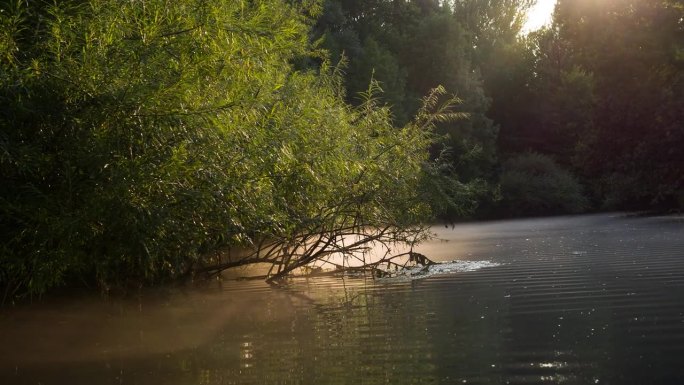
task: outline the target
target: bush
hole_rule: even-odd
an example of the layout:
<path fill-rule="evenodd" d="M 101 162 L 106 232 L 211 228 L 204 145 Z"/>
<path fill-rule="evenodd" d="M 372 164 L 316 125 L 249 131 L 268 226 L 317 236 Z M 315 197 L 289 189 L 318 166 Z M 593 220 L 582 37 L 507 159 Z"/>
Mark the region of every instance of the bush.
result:
<path fill-rule="evenodd" d="M 550 158 L 544 155 L 533 153 L 528 153 L 513 157 L 504 162 L 500 182 L 502 199 L 500 203 L 501 210 L 508 215 L 518 216 L 535 215 L 544 215 L 570 213 L 579 213 L 587 209 L 588 201 L 582 192 L 582 187 L 574 176 L 568 171 L 561 168 Z"/>
<path fill-rule="evenodd" d="M 94 0 L 49 3 L 19 1 L 0 12 L 3 31 L 0 58 L 0 169 L 4 178 L 0 190 L 0 283 L 5 289 L 5 299 L 21 293 L 39 293 L 70 280 L 96 282 L 103 286 L 152 283 L 183 276 L 205 263 L 208 252 L 227 247 L 256 245 L 266 239 L 289 243 L 303 241 L 302 234 L 333 234 L 342 228 L 392 227 L 397 237 L 414 233 L 414 225 L 431 215 L 420 185 L 430 167 L 427 148 L 433 143 L 432 114 L 422 111 L 417 121 L 401 129 L 393 127 L 389 109 L 375 104 L 373 84 L 360 108 L 346 106 L 338 72 L 325 66 L 319 71 L 296 71 L 291 63 L 310 54 L 307 38 L 310 20 L 303 16 L 315 8 L 297 9 L 284 0 L 264 0 L 256 2 L 169 0 L 128 1 Z"/>

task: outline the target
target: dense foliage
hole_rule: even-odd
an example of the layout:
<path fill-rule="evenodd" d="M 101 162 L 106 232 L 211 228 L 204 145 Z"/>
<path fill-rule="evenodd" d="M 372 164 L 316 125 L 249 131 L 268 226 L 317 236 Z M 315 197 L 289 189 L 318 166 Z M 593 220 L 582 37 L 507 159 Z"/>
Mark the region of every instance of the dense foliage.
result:
<path fill-rule="evenodd" d="M 349 63 L 345 78 L 350 103 L 359 103 L 355 96 L 372 78 L 376 79 L 384 90 L 383 101 L 391 105 L 395 122 L 404 123 L 420 106 L 420 98 L 438 83 L 455 92 L 461 99 L 460 111 L 468 113 L 469 118 L 438 125 L 439 132 L 447 135 L 457 177 L 465 181 L 490 179 L 496 159 L 496 142 L 497 128 L 486 115 L 490 102 L 484 90 L 478 62 L 485 60 L 485 46 L 489 52 L 500 35 L 510 34 L 514 37 L 521 25 L 518 19 L 491 21 L 490 17 L 499 18 L 511 9 L 503 7 L 504 2 L 517 11 L 522 2 L 489 1 L 447 2 L 431 1 L 363 1 L 327 0 L 325 4 L 324 12 L 315 27 L 316 36 L 322 38 L 322 45 L 331 52 L 333 61 L 345 56 Z M 479 44 L 483 49 L 475 50 L 473 44 Z"/>
<path fill-rule="evenodd" d="M 567 171 L 559 167 L 553 160 L 546 156 L 532 153 L 518 155 L 503 162 L 503 170 L 500 181 L 502 198 L 499 204 L 499 214 L 515 216 L 528 215 L 543 215 L 581 212 L 587 208 L 588 203 L 576 178 Z"/>
<path fill-rule="evenodd" d="M 335 57 L 345 54 L 350 63 L 345 77 L 347 90 L 356 91 L 373 75 L 387 91 L 383 99 L 391 105 L 396 121 L 402 121 L 415 110 L 417 97 L 434 84 L 445 84 L 463 99 L 462 110 L 470 114 L 470 119 L 439 126 L 440 131 L 449 135 L 458 178 L 462 180 L 484 179 L 490 187 L 498 183 L 503 168 L 500 160 L 531 152 L 547 155 L 561 168 L 577 176 L 588 192 L 594 209 L 675 209 L 684 207 L 684 96 L 683 92 L 684 10 L 681 1 L 639 0 L 559 0 L 552 25 L 528 35 L 520 34 L 525 13 L 532 2 L 521 0 L 392 1 L 388 0 L 365 1 L 327 0 L 323 15 L 315 26 L 315 34 Z M 491 216 L 491 207 L 502 207 L 495 202 L 482 202 Z M 349 102 L 355 102 L 351 91 Z"/>
<path fill-rule="evenodd" d="M 49 3 L 16 1 L 2 9 L 0 152 L 0 233 L 1 241 L 0 278 L 6 299 L 21 293 L 39 293 L 62 282 L 83 281 L 107 287 L 114 284 L 155 282 L 190 274 L 211 261 L 204 257 L 224 247 L 248 246 L 276 239 L 281 251 L 315 233 L 331 240 L 340 229 L 380 228 L 395 241 L 425 235 L 417 226 L 431 215 L 430 194 L 467 194 L 467 186 L 456 183 L 440 184 L 440 189 L 425 188 L 426 175 L 442 176 L 441 166 L 428 158 L 428 148 L 435 144 L 431 128 L 435 119 L 453 118 L 450 99 L 440 108 L 444 90 L 435 90 L 415 119 L 401 128 L 393 127 L 389 110 L 376 102 L 377 84 L 372 81 L 358 108 L 346 106 L 337 70 L 324 65 L 316 70 L 295 70 L 294 64 L 312 55 L 308 41 L 309 14 L 316 12 L 316 4 L 288 5 L 283 0 L 263 0 L 258 2 L 149 0 L 128 2 L 95 0 Z M 256 262 L 242 259 L 233 264 Z"/>
<path fill-rule="evenodd" d="M 559 0 L 552 25 L 521 40 L 516 62 L 521 63 L 515 77 L 520 90 L 510 90 L 494 113 L 501 117 L 500 152 L 507 153 L 533 150 L 552 156 L 564 166 L 575 171 L 589 188 L 597 207 L 612 209 L 684 208 L 684 74 L 684 7 L 679 1 L 637 0 L 607 0 L 603 1 Z M 516 99 L 522 93 L 524 99 Z"/>

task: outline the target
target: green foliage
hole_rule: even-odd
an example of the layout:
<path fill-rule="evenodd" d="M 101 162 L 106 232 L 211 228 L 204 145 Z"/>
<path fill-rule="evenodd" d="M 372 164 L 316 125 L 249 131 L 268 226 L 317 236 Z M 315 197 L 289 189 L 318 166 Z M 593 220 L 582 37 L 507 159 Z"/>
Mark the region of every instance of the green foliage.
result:
<path fill-rule="evenodd" d="M 510 215 L 518 216 L 525 215 L 541 215 L 571 213 L 579 213 L 587 208 L 588 202 L 582 193 L 582 189 L 576 178 L 572 174 L 558 166 L 551 158 L 540 154 L 528 153 L 513 157 L 504 162 L 500 182 L 502 198 L 500 204 L 503 211 Z"/>
<path fill-rule="evenodd" d="M 104 286 L 156 282 L 186 275 L 205 262 L 207 253 L 226 247 L 249 246 L 266 239 L 293 239 L 305 232 L 330 233 L 351 222 L 357 226 L 394 227 L 397 238 L 431 215 L 421 183 L 433 167 L 426 151 L 434 142 L 432 114 L 426 112 L 402 129 L 393 128 L 390 110 L 377 103 L 377 82 L 356 109 L 344 104 L 339 70 L 325 66 L 317 71 L 294 71 L 292 63 L 311 54 L 307 43 L 310 20 L 303 15 L 316 11 L 316 5 L 296 8 L 280 0 L 252 2 L 217 2 L 154 0 L 127 2 L 91 0 L 50 4 L 18 2 L 0 13 L 3 26 L 0 81 L 0 169 L 4 178 L 0 190 L 0 279 L 7 299 L 19 293 L 39 294 L 66 281 L 83 280 Z"/>
<path fill-rule="evenodd" d="M 515 37 L 521 26 L 523 11 L 529 5 L 529 1 L 461 2 L 414 1 L 363 1 L 327 0 L 321 17 L 315 27 L 315 35 L 322 37 L 323 46 L 329 49 L 334 61 L 344 54 L 350 63 L 345 75 L 348 100 L 355 105 L 357 93 L 363 90 L 371 77 L 377 79 L 385 92 L 380 100 L 390 105 L 396 122 L 402 123 L 420 108 L 420 97 L 439 84 L 458 95 L 460 99 L 458 110 L 469 118 L 437 124 L 437 131 L 447 137 L 447 144 L 450 148 L 451 164 L 449 175 L 463 182 L 480 183 L 482 179 L 491 179 L 496 161 L 496 141 L 498 128 L 487 115 L 491 102 L 480 70 L 481 66 L 493 67 L 498 61 L 497 53 Z M 438 149 L 432 152 L 435 157 L 440 153 Z"/>
<path fill-rule="evenodd" d="M 372 80 L 376 80 L 382 88 L 381 98 L 390 106 L 393 113 L 394 121 L 400 124 L 405 124 L 409 119 L 407 112 L 404 108 L 405 100 L 406 69 L 401 67 L 397 59 L 392 52 L 378 44 L 372 37 L 367 37 L 362 44 L 362 54 L 355 60 L 351 61 L 346 73 L 347 77 L 346 86 L 351 90 L 363 90 Z"/>
<path fill-rule="evenodd" d="M 684 36 L 681 22 L 684 12 L 671 3 L 647 0 L 622 0 L 609 2 L 600 6 L 563 4 L 556 15 L 560 31 L 574 51 L 574 62 L 593 73 L 596 84 L 597 105 L 592 112 L 595 128 L 584 147 L 582 169 L 594 182 L 607 206 L 625 208 L 641 208 L 673 205 L 684 186 L 682 175 L 684 132 L 681 128 L 684 111 L 684 68 L 675 56 Z M 610 49 L 598 48 L 599 41 L 612 41 Z M 578 18 L 586 18 L 583 24 L 578 23 Z"/>
<path fill-rule="evenodd" d="M 614 209 L 676 208 L 684 187 L 682 175 L 684 132 L 681 128 L 684 108 L 684 72 L 679 54 L 684 36 L 681 22 L 684 13 L 679 2 L 648 0 L 618 0 L 596 1 L 558 0 L 553 25 L 526 37 L 522 57 L 532 57 L 530 65 L 520 67 L 518 89 L 500 88 L 500 94 L 494 94 L 493 118 L 502 125 L 499 152 L 507 154 L 534 151 L 553 156 L 562 166 L 570 168 L 580 177 L 600 207 Z"/>

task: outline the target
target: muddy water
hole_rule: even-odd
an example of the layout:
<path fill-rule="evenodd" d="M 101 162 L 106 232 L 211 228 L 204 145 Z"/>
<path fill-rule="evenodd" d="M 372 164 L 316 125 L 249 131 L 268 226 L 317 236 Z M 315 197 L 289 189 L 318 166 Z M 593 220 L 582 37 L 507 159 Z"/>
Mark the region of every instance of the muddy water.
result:
<path fill-rule="evenodd" d="M 493 222 L 434 228 L 439 238 L 417 250 L 437 260 L 472 260 L 467 269 L 443 269 L 442 274 L 376 281 L 362 278 L 294 280 L 277 287 L 254 281 L 216 283 L 200 289 L 148 291 L 135 298 L 105 300 L 99 297 L 72 297 L 0 311 L 0 384 L 338 384 L 411 383 L 446 384 L 684 384 L 684 217 L 631 217 L 618 214 Z"/>

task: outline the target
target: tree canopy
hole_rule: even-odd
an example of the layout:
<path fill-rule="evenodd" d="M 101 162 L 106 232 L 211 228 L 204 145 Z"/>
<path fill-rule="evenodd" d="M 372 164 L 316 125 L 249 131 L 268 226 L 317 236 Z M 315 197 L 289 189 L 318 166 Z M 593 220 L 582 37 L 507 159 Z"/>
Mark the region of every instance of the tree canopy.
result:
<path fill-rule="evenodd" d="M 514 119 L 502 124 L 501 152 L 532 150 L 554 156 L 561 164 L 576 171 L 589 186 L 597 207 L 643 209 L 652 207 L 681 208 L 684 201 L 684 132 L 684 96 L 682 44 L 684 35 L 683 9 L 681 3 L 646 0 L 618 0 L 606 1 L 558 0 L 552 26 L 524 38 L 528 53 L 521 53 L 520 57 L 532 57 L 532 64 L 520 78 L 529 79 L 523 90 L 530 102 L 516 105 L 518 112 L 500 112 Z"/>

